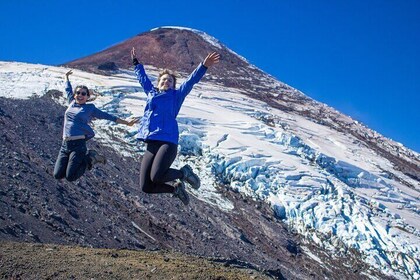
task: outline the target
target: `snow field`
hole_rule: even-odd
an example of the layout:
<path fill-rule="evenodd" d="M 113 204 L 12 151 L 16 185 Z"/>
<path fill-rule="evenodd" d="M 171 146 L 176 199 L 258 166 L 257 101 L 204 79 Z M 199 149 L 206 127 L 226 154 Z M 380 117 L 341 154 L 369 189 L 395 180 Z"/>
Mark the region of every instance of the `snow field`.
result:
<path fill-rule="evenodd" d="M 248 99 L 236 90 L 200 82 L 186 99 L 178 119 L 181 134 L 180 139 L 179 156 L 175 163 L 179 167 L 188 162 L 202 179 L 202 189 L 189 191 L 192 195 L 225 211 L 233 210 L 233 204 L 218 193 L 217 186 L 220 181 L 233 189 L 270 204 L 277 215 L 299 233 L 320 246 L 338 254 L 350 249 L 358 250 L 368 264 L 394 276 L 403 276 L 414 279 L 419 278 L 420 254 L 419 186 L 417 182 L 393 168 L 392 164 L 349 135 L 341 133 L 297 115 L 290 114 L 271 108 L 261 102 Z M 97 107 L 122 118 L 142 115 L 146 97 L 133 74 L 127 71 L 115 76 L 107 77 L 74 70 L 71 79 L 73 85 L 84 84 L 103 95 L 94 102 Z M 19 63 L 0 62 L 0 92 L 6 98 L 28 98 L 34 94 L 41 95 L 52 89 L 63 91 L 65 68 Z M 135 140 L 136 129 L 104 121 L 94 121 L 94 128 L 97 133 L 96 139 L 129 157 L 136 156 L 145 148 Z M 156 77 L 156 69 L 145 67 L 151 78 Z M 404 179 L 409 185 L 393 179 L 390 173 Z M 59 103 L 65 105 L 65 100 L 60 98 Z"/>

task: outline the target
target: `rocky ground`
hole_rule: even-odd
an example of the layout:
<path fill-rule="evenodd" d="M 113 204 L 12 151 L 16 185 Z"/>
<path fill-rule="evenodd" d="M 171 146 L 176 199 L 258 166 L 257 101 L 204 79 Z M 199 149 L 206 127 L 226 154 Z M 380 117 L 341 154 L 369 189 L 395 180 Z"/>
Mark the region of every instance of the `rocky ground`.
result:
<path fill-rule="evenodd" d="M 96 249 L 72 246 L 26 243 L 0 242 L 0 279 L 7 279 L 160 279 L 196 279 L 211 280 L 271 279 L 268 276 L 254 270 L 211 261 L 207 259 L 171 252 L 164 251 L 160 252 L 110 249 Z"/>
<path fill-rule="evenodd" d="M 45 273 L 54 267 L 42 266 L 61 256 L 50 257 L 45 254 L 62 253 L 63 257 L 73 254 L 77 257 L 62 262 L 62 268 L 49 273 L 60 273 L 75 264 L 77 259 L 86 260 L 85 268 L 95 267 L 99 269 L 104 266 L 97 256 L 109 257 L 108 263 L 122 263 L 113 273 L 126 269 L 132 258 L 136 259 L 149 251 L 160 250 L 159 259 L 173 252 L 196 256 L 198 264 L 206 258 L 226 265 L 231 265 L 262 272 L 273 279 L 367 279 L 366 265 L 351 251 L 332 254 L 305 243 L 298 235 L 290 231 L 282 221 L 276 218 L 271 208 L 266 204 L 252 200 L 221 185 L 218 190 L 222 196 L 231 201 L 235 207 L 233 211 L 225 212 L 192 196 L 190 206 L 184 207 L 178 200 L 166 195 L 146 195 L 138 189 L 138 170 L 141 160 L 139 153 L 127 158 L 92 139 L 87 145 L 108 156 L 108 165 L 99 165 L 75 182 L 58 181 L 53 178 L 52 172 L 61 141 L 64 108 L 53 101 L 61 92 L 50 92 L 46 95 L 25 100 L 15 100 L 0 98 L 0 208 L 0 240 L 5 241 L 79 246 L 83 248 L 5 243 L 1 246 L 13 255 L 2 253 L 2 261 L 21 263 L 23 268 L 31 267 Z M 164 269 L 168 263 L 164 261 L 153 273 L 153 264 L 142 267 L 143 263 L 133 264 L 133 270 L 153 278 L 157 269 L 165 274 Z M 27 257 L 26 261 L 18 261 L 21 250 L 25 252 L 39 250 L 35 258 Z M 10 265 L 1 267 L 4 278 L 14 277 Z M 183 279 L 183 271 L 190 268 L 179 265 L 179 274 L 173 274 L 176 279 Z M 111 249 L 86 252 L 86 247 Z M 387 279 L 379 272 L 369 271 L 381 279 Z M 90 278 L 101 278 L 103 274 L 95 274 L 94 269 Z M 309 248 L 315 258 L 305 253 Z M 69 278 L 71 274 L 63 274 L 63 278 Z M 221 277 L 233 279 L 227 274 Z M 244 275 L 255 276 L 247 271 Z M 82 266 L 81 260 L 75 269 Z M 138 251 L 118 251 L 125 249 Z"/>

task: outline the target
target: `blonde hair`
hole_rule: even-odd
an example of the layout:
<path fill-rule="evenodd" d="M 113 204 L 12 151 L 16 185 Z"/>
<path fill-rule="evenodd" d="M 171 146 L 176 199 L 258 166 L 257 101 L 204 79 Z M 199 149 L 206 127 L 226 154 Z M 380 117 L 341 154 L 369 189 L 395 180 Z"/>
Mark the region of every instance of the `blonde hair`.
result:
<path fill-rule="evenodd" d="M 166 69 L 165 69 L 159 73 L 158 80 L 158 84 L 162 76 L 166 74 L 170 75 L 173 79 L 173 86 L 175 90 L 176 86 L 176 79 L 177 79 L 176 75 L 173 71 Z"/>

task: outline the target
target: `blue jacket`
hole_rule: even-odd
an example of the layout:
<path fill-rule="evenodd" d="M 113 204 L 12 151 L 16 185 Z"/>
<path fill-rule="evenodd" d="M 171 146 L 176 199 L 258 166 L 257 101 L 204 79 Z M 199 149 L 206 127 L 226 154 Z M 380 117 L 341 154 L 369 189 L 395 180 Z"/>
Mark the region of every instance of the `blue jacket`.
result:
<path fill-rule="evenodd" d="M 176 118 L 185 99 L 195 84 L 199 82 L 206 72 L 207 68 L 201 63 L 190 75 L 185 82 L 180 85 L 179 89 L 171 89 L 161 92 L 153 86 L 146 73 L 142 64 L 135 65 L 135 72 L 139 81 L 142 86 L 147 98 L 144 114 L 140 122 L 139 130 L 137 136 L 138 139 L 143 141 L 152 140 L 158 140 L 178 144 L 179 134 L 178 124 Z"/>
<path fill-rule="evenodd" d="M 69 105 L 65 113 L 63 133 L 63 138 L 71 136 L 79 136 L 84 135 L 87 140 L 94 137 L 95 133 L 89 124 L 94 118 L 99 119 L 104 119 L 116 122 L 117 117 L 111 115 L 96 108 L 94 104 L 84 104 L 80 105 L 75 102 L 71 84 L 67 81 L 65 89 L 67 93 L 67 100 Z"/>

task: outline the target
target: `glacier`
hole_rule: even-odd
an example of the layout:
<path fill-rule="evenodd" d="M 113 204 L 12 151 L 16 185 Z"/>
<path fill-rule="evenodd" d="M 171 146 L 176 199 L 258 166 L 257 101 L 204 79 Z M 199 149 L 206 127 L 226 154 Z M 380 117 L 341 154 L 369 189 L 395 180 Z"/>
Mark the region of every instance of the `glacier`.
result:
<path fill-rule="evenodd" d="M 420 187 L 418 182 L 394 168 L 393 164 L 353 137 L 296 114 L 272 108 L 263 102 L 247 98 L 237 89 L 201 82 L 193 90 L 187 98 L 178 117 L 180 132 L 179 156 L 174 164 L 178 166 L 189 163 L 202 179 L 202 188 L 191 191 L 191 195 L 224 211 L 233 211 L 233 204 L 219 193 L 218 187 L 222 185 L 255 199 L 269 204 L 277 216 L 309 242 L 313 242 L 332 253 L 339 255 L 350 250 L 356 250 L 366 263 L 392 276 L 416 279 L 420 279 L 420 240 L 419 197 Z M 94 103 L 99 108 L 123 118 L 142 115 L 146 97 L 132 72 L 125 69 L 111 76 L 103 76 L 74 69 L 71 81 L 74 85 L 83 83 L 101 95 Z M 29 98 L 46 94 L 50 89 L 63 91 L 66 68 L 13 62 L 0 62 L 0 95 L 9 98 Z M 135 139 L 136 129 L 101 120 L 93 122 L 97 140 L 129 157 L 142 152 L 145 147 Z M 146 69 L 153 82 L 156 78 L 159 69 L 146 65 Z M 56 102 L 66 105 L 63 97 Z M 307 251 L 312 258 L 318 258 Z"/>

